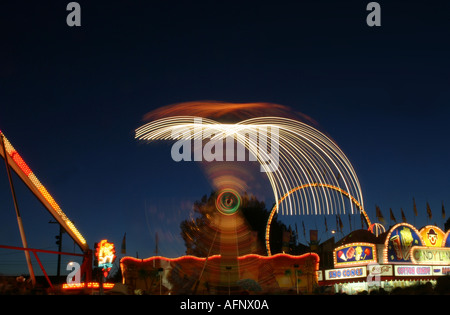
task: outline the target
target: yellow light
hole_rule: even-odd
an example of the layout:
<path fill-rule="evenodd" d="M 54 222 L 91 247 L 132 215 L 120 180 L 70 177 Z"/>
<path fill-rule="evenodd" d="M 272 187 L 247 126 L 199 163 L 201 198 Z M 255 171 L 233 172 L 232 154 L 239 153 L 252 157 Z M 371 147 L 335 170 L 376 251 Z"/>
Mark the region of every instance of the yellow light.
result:
<path fill-rule="evenodd" d="M 77 283 L 63 284 L 62 289 L 66 289 L 64 290 L 71 289 L 96 289 L 100 288 L 100 284 L 97 282 L 87 282 L 89 283 L 79 282 L 81 283 Z M 113 283 L 103 283 L 103 288 L 106 289 L 111 289 L 113 288 L 115 284 Z"/>

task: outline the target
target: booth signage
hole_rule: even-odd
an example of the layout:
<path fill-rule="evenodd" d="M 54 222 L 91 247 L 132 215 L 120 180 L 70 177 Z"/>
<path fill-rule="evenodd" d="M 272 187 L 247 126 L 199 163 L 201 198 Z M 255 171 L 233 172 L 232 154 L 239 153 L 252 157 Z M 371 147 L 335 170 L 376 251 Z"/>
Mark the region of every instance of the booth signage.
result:
<path fill-rule="evenodd" d="M 435 226 L 430 225 L 423 227 L 420 231 L 420 236 L 421 236 L 425 246 L 432 247 L 439 247 L 443 246 L 444 242 L 445 233 L 439 228 Z"/>
<path fill-rule="evenodd" d="M 326 270 L 325 273 L 325 279 L 328 280 L 333 280 L 346 279 L 353 278 L 366 277 L 367 271 L 365 266 L 359 266 L 361 267 L 347 268 L 336 269 Z"/>
<path fill-rule="evenodd" d="M 387 259 L 386 263 L 400 263 L 411 262 L 411 248 L 414 246 L 421 246 L 423 245 L 421 237 L 418 235 L 418 231 L 413 227 L 407 224 L 399 224 L 393 228 L 387 238 Z"/>
<path fill-rule="evenodd" d="M 438 265 L 450 265 L 450 248 L 440 247 L 430 247 L 414 246 L 411 251 L 412 262 L 416 264 L 424 264 L 431 265 L 429 264 Z"/>
<path fill-rule="evenodd" d="M 95 256 L 98 262 L 98 267 L 102 269 L 104 277 L 106 278 L 108 274 L 111 269 L 116 258 L 115 251 L 115 244 L 111 243 L 106 240 L 101 241 L 95 245 L 96 250 L 95 252 Z"/>
<path fill-rule="evenodd" d="M 351 243 L 339 247 L 335 249 L 334 254 L 334 266 L 336 267 L 340 266 L 361 265 L 367 265 L 368 263 L 376 261 L 375 250 L 375 245 L 368 243 Z"/>
<path fill-rule="evenodd" d="M 427 266 L 407 265 L 397 265 L 393 268 L 395 268 L 395 275 L 398 276 L 429 276 L 433 275 L 433 270 L 432 266 Z"/>
<path fill-rule="evenodd" d="M 385 265 L 373 264 L 369 264 L 367 267 L 367 272 L 369 276 L 393 276 L 394 274 L 394 272 L 393 265 Z"/>
<path fill-rule="evenodd" d="M 433 275 L 437 276 L 446 275 L 450 275 L 450 266 L 433 266 Z"/>

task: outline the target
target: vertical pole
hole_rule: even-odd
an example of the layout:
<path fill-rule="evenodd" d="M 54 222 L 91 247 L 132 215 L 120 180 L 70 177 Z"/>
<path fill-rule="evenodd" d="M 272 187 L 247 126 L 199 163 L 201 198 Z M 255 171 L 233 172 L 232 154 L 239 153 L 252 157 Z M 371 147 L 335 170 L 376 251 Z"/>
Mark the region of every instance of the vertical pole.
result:
<path fill-rule="evenodd" d="M 60 280 L 60 273 L 61 259 L 61 255 L 62 254 L 58 253 L 57 268 L 57 274 L 58 284 Z M 62 227 L 60 223 L 59 226 L 59 238 L 58 251 L 61 252 L 62 250 Z"/>
<path fill-rule="evenodd" d="M 23 225 L 18 206 L 17 200 L 13 183 L 9 164 L 8 159 L 8 153 L 7 153 L 4 141 L 4 135 L 0 134 L 1 141 L 5 159 L 6 168 L 11 190 L 15 208 L 16 215 L 23 246 L 24 248 L 28 248 L 24 230 Z M 30 254 L 28 250 L 25 250 L 25 255 L 32 282 L 33 288 L 36 283 L 35 275 L 32 267 Z"/>
<path fill-rule="evenodd" d="M 162 295 L 162 276 L 164 269 L 160 267 L 159 269 L 158 267 L 158 272 L 160 279 L 159 287 L 160 291 L 159 294 Z"/>

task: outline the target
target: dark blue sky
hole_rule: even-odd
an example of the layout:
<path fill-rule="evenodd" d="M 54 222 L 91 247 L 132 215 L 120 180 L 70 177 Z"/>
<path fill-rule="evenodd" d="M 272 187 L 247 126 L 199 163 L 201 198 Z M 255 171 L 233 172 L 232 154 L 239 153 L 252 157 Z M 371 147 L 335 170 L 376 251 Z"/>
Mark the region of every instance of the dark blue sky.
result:
<path fill-rule="evenodd" d="M 441 208 L 442 201 L 450 209 L 449 131 L 450 97 L 449 59 L 450 5 L 445 1 L 418 2 L 410 1 L 381 2 L 381 27 L 367 27 L 367 1 L 245 1 L 132 1 L 81 1 L 81 27 L 67 27 L 67 2 L 56 1 L 40 2 L 3 1 L 0 7 L 0 128 L 91 245 L 105 237 L 120 247 L 123 235 L 127 232 L 127 255 L 149 257 L 155 249 L 155 232 L 159 234 L 159 254 L 171 257 L 182 255 L 184 248 L 179 236 L 179 222 L 188 217 L 191 203 L 212 190 L 201 169 L 194 163 L 176 163 L 171 160 L 169 144 L 143 144 L 134 140 L 134 130 L 142 124 L 143 115 L 156 108 L 174 103 L 199 100 L 215 100 L 231 102 L 271 102 L 288 106 L 313 118 L 340 146 L 353 164 L 361 182 L 366 210 L 375 222 L 375 205 L 379 204 L 387 221 L 391 207 L 399 221 L 402 206 L 409 221 L 418 227 L 435 222 L 442 227 Z M 30 247 L 57 250 L 54 240 L 58 227 L 47 223 L 51 217 L 16 177 L 16 189 Z M 2 165 L 0 179 L 0 244 L 21 246 L 5 169 Z M 0 250 L 0 272 L 8 273 L 16 263 L 26 272 L 23 254 Z M 297 217 L 298 223 L 304 220 L 308 229 L 317 227 L 323 240 L 323 217 Z M 43 255 L 49 270 L 56 268 L 56 257 Z M 425 206 L 429 201 L 434 218 L 427 223 Z M 65 235 L 64 250 L 73 251 L 73 242 Z M 417 201 L 419 217 L 413 218 L 412 197 Z M 328 225 L 335 227 L 331 217 Z"/>

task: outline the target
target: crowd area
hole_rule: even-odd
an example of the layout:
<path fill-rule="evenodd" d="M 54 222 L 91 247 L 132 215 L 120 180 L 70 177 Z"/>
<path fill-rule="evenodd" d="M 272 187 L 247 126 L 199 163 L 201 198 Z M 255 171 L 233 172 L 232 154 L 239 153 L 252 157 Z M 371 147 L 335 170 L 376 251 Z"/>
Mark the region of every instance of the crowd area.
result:
<path fill-rule="evenodd" d="M 35 286 L 32 286 L 31 279 L 24 276 L 13 277 L 11 276 L 0 276 L 0 295 L 42 295 L 59 294 L 51 290 L 46 283 L 41 282 L 37 282 Z M 450 275 L 439 278 L 434 286 L 429 282 L 423 284 L 402 288 L 398 287 L 389 292 L 381 288 L 379 290 L 363 291 L 358 293 L 358 295 L 450 295 Z M 344 293 L 334 293 L 324 287 L 320 287 L 312 294 L 319 295 L 347 295 Z M 295 294 L 293 290 L 290 294 Z"/>
<path fill-rule="evenodd" d="M 25 295 L 48 294 L 49 292 L 47 288 L 43 284 L 38 283 L 33 287 L 31 280 L 31 278 L 27 278 L 23 276 L 14 277 L 10 276 L 0 276 L 0 295 Z"/>

